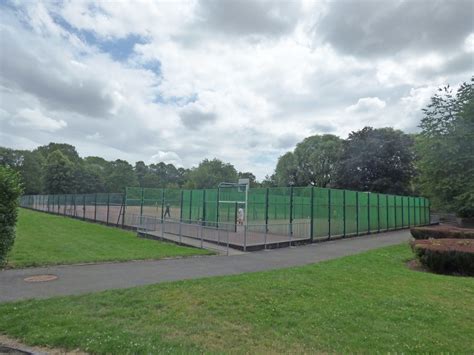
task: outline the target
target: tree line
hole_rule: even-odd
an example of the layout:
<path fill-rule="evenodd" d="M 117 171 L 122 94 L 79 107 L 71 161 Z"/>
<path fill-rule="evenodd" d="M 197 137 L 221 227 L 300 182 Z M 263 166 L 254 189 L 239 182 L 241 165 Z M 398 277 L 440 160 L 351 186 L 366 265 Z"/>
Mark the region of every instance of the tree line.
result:
<path fill-rule="evenodd" d="M 421 132 L 417 134 L 408 134 L 390 127 L 382 128 L 367 127 L 350 133 L 346 140 L 330 134 L 309 136 L 295 146 L 294 150 L 286 153 L 279 158 L 274 173 L 258 182 L 252 172 L 238 172 L 232 164 L 216 159 L 204 159 L 198 166 L 188 169 L 161 162 L 147 165 L 142 160 L 133 165 L 123 160 L 108 161 L 100 157 L 93 156 L 81 158 L 73 145 L 53 143 L 36 148 L 32 151 L 0 148 L 0 165 L 8 166 L 20 174 L 25 194 L 60 193 L 121 192 L 127 186 L 179 188 L 215 188 L 221 181 L 235 181 L 239 178 L 249 178 L 252 186 L 268 187 L 285 186 L 313 186 L 338 188 L 394 194 L 422 194 L 430 198 L 435 208 L 456 211 L 462 215 L 474 215 L 474 76 L 470 82 L 462 84 L 456 91 L 448 86 L 443 88 L 431 98 L 420 124 Z"/>
<path fill-rule="evenodd" d="M 139 161 L 132 165 L 128 162 L 120 159 L 109 161 L 97 156 L 80 157 L 75 147 L 69 144 L 61 143 L 50 143 L 32 150 L 16 150 L 0 146 L 0 166 L 6 166 L 19 173 L 25 194 L 55 194 L 78 193 L 107 192 L 121 192 L 128 186 L 136 186 L 154 188 L 207 188 L 216 187 L 219 182 L 226 181 L 235 181 L 240 177 L 245 177 L 250 179 L 252 183 L 256 183 L 255 175 L 248 172 L 238 172 L 232 164 L 225 163 L 217 159 L 205 159 L 195 168 L 187 169 L 162 162 L 147 165 L 143 161 Z"/>

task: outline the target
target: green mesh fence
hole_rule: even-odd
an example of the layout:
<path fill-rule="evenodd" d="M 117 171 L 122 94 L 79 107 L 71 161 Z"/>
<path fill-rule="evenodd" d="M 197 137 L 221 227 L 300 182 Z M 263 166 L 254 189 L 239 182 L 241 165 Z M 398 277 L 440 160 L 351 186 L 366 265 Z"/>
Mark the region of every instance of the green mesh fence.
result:
<path fill-rule="evenodd" d="M 358 233 L 358 217 L 357 213 L 358 211 L 357 204 L 358 196 L 358 192 L 345 190 L 345 207 L 346 211 L 345 214 L 345 219 L 346 231 L 345 235 L 353 235 Z"/>
<path fill-rule="evenodd" d="M 245 209 L 248 226 L 256 226 L 251 230 L 279 234 L 287 234 L 314 239 L 325 239 L 338 236 L 347 236 L 416 226 L 430 223 L 430 201 L 422 197 L 400 196 L 344 190 L 308 187 L 251 188 L 248 192 L 248 203 L 245 207 L 245 190 L 233 186 L 216 189 L 192 190 L 143 188 L 131 187 L 126 189 L 126 194 L 112 193 L 49 195 L 22 196 L 20 203 L 22 207 L 89 220 L 119 225 L 133 225 L 140 215 L 194 222 L 216 227 L 236 224 L 239 208 Z"/>

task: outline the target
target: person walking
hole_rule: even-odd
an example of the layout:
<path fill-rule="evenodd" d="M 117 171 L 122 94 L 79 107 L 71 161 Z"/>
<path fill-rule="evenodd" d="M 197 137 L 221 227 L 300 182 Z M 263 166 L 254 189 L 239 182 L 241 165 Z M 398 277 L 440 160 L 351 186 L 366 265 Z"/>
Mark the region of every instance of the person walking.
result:
<path fill-rule="evenodd" d="M 171 218 L 170 213 L 170 205 L 168 202 L 166 205 L 164 216 L 164 218 L 168 217 Z"/>

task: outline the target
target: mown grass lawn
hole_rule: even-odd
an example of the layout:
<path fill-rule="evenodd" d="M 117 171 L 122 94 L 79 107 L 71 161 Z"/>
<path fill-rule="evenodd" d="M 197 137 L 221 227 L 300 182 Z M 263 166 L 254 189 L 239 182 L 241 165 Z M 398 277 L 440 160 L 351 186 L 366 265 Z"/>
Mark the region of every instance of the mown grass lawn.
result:
<path fill-rule="evenodd" d="M 119 229 L 68 218 L 24 209 L 20 209 L 19 219 L 17 226 L 17 234 L 14 246 L 9 256 L 9 267 L 21 267 L 103 261 L 120 261 L 144 259 L 157 259 L 168 257 L 208 254 L 209 252 L 193 248 L 183 247 L 172 244 L 137 238 L 134 232 Z"/>
<path fill-rule="evenodd" d="M 0 305 L 0 332 L 19 339 L 30 344 L 81 350 L 96 353 L 232 352 L 247 353 L 384 352 L 431 352 L 474 353 L 474 278 L 469 278 L 437 275 L 409 270 L 404 263 L 413 256 L 407 245 L 400 245 L 312 265 L 281 270 L 176 282 L 86 295 L 35 301 L 27 301 Z"/>

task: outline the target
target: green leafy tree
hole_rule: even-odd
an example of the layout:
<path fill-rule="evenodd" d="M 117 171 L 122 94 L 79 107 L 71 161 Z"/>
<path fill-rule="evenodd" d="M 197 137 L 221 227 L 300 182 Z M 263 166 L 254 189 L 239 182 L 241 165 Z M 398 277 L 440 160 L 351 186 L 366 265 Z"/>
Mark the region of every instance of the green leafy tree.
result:
<path fill-rule="evenodd" d="M 430 102 L 424 110 L 424 116 L 420 125 L 422 131 L 417 140 L 419 175 L 418 179 L 422 192 L 429 197 L 434 208 L 446 211 L 455 211 L 461 216 L 474 217 L 474 76 L 469 83 L 463 83 L 455 93 L 449 86 L 439 89 L 439 92 L 432 97 Z"/>
<path fill-rule="evenodd" d="M 276 179 L 274 174 L 270 175 L 266 175 L 259 185 L 264 188 L 276 187 L 277 185 L 275 179 Z"/>
<path fill-rule="evenodd" d="M 51 194 L 61 194 L 74 193 L 76 189 L 75 174 L 75 167 L 65 155 L 61 151 L 57 150 L 50 153 L 47 158 L 44 175 L 44 182 L 45 192 Z"/>
<path fill-rule="evenodd" d="M 199 188 L 216 188 L 220 182 L 236 182 L 239 177 L 235 168 L 232 164 L 222 162 L 221 160 L 215 159 L 212 160 L 206 159 L 201 162 L 197 168 L 192 169 L 189 175 L 188 187 Z"/>
<path fill-rule="evenodd" d="M 297 184 L 297 179 L 298 169 L 295 155 L 291 152 L 287 152 L 287 153 L 281 156 L 278 160 L 277 165 L 275 170 L 274 179 L 276 186 L 289 186 Z"/>
<path fill-rule="evenodd" d="M 240 172 L 239 171 L 238 176 L 239 179 L 244 178 L 249 179 L 250 187 L 255 187 L 259 184 L 257 184 L 256 176 L 251 172 Z"/>
<path fill-rule="evenodd" d="M 135 163 L 135 167 L 134 168 L 137 179 L 140 187 L 151 187 L 149 186 L 144 186 L 144 181 L 145 177 L 148 173 L 149 170 L 146 164 L 142 161 L 139 161 Z"/>
<path fill-rule="evenodd" d="M 105 184 L 107 192 L 120 192 L 124 191 L 126 187 L 131 186 L 137 186 L 138 182 L 133 166 L 127 162 L 123 160 L 118 159 L 110 163 L 106 172 Z"/>
<path fill-rule="evenodd" d="M 411 181 L 415 175 L 414 156 L 414 146 L 413 137 L 393 128 L 385 128 L 375 129 L 368 126 L 359 131 L 352 132 L 344 143 L 343 153 L 339 162 L 336 177 L 336 187 L 365 191 L 398 194 L 411 194 Z"/>
<path fill-rule="evenodd" d="M 0 166 L 0 267 L 5 266 L 7 259 L 7 255 L 14 243 L 15 235 L 15 226 L 17 221 L 18 205 L 18 200 L 22 192 L 19 174 L 10 168 L 4 166 Z"/>
<path fill-rule="evenodd" d="M 83 163 L 75 166 L 74 172 L 75 188 L 74 186 L 75 193 L 92 193 L 101 192 L 105 191 L 105 180 L 103 171 L 101 167 L 95 164 L 89 164 Z"/>
<path fill-rule="evenodd" d="M 21 180 L 25 195 L 26 194 L 38 194 L 43 191 L 42 180 L 42 173 L 44 162 L 43 157 L 37 153 L 25 150 L 16 150 L 0 147 L 0 165 L 8 167 L 20 173 Z"/>
<path fill-rule="evenodd" d="M 47 145 L 38 147 L 34 152 L 39 154 L 46 160 L 50 154 L 56 151 L 60 151 L 72 164 L 76 164 L 81 162 L 81 159 L 74 146 L 64 143 L 50 143 Z"/>
<path fill-rule="evenodd" d="M 330 186 L 334 183 L 338 162 L 342 154 L 343 142 L 340 138 L 334 135 L 327 134 L 325 135 L 317 135 L 306 138 L 296 146 L 294 153 L 296 165 L 296 184 L 300 186 L 310 185 L 322 187 L 326 187 Z"/>

